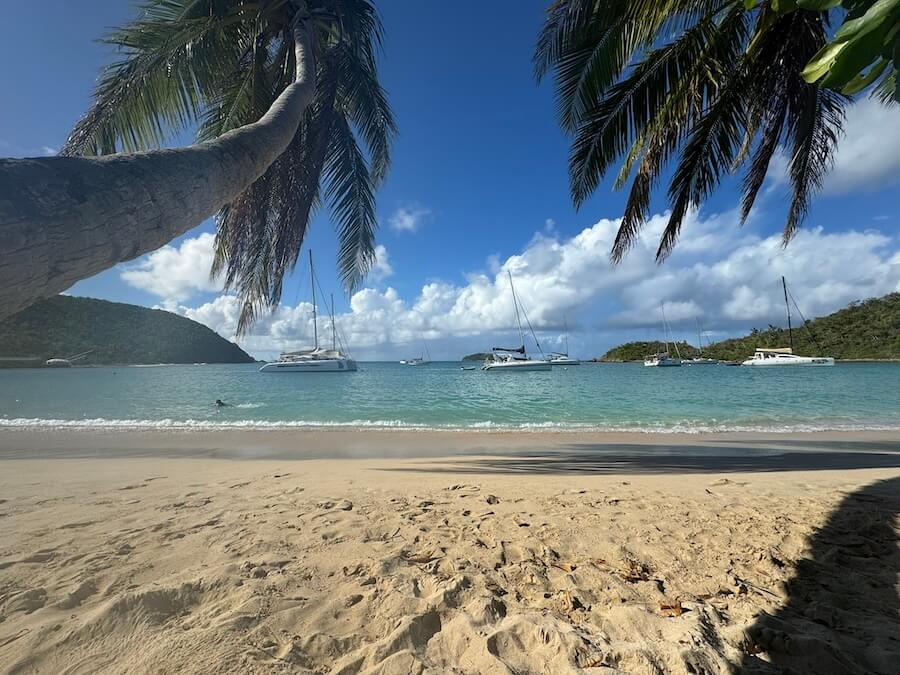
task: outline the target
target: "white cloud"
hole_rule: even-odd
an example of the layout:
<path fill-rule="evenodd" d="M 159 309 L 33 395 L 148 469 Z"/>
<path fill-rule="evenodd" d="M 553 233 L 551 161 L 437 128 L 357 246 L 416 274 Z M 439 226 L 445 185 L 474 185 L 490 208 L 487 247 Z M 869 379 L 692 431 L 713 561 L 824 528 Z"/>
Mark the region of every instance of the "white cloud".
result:
<path fill-rule="evenodd" d="M 900 177 L 900 136 L 897 132 L 900 127 L 900 106 L 886 106 L 870 98 L 862 98 L 848 109 L 845 127 L 846 135 L 839 143 L 834 169 L 825 180 L 824 189 L 826 193 L 837 194 L 860 190 L 872 190 L 897 182 Z"/>
<path fill-rule="evenodd" d="M 608 255 L 619 220 L 602 220 L 569 239 L 537 233 L 522 252 L 488 264 L 489 272 L 469 274 L 463 285 L 437 281 L 424 284 L 416 298 L 402 298 L 395 288 L 364 288 L 351 297 L 349 310 L 338 316 L 338 323 L 354 353 L 361 358 L 393 358 L 424 337 L 430 341 L 435 357 L 452 357 L 490 347 L 496 340 L 509 340 L 516 326 L 506 272 L 511 272 L 530 319 L 545 345 L 559 345 L 564 316 L 568 321 L 573 354 L 595 355 L 621 340 L 656 338 L 660 304 L 665 302 L 667 317 L 683 334 L 696 336 L 695 317 L 716 337 L 745 332 L 749 327 L 784 321 L 779 279 L 783 273 L 807 318 L 828 313 L 856 300 L 900 290 L 900 248 L 897 241 L 874 230 L 827 233 L 819 228 L 803 229 L 786 250 L 778 235 L 762 238 L 738 229 L 734 212 L 702 218 L 693 213 L 685 222 L 683 241 L 663 266 L 653 261 L 657 240 L 668 218 L 658 214 L 649 221 L 634 250 L 618 268 L 610 265 Z M 311 309 L 306 302 L 294 307 L 280 306 L 273 316 L 264 318 L 240 344 L 262 357 L 312 342 Z M 222 296 L 197 308 L 179 308 L 180 312 L 232 338 L 239 310 L 234 296 Z"/>
<path fill-rule="evenodd" d="M 148 255 L 123 270 L 120 275 L 121 279 L 129 285 L 155 295 L 163 300 L 164 306 L 170 306 L 174 303 L 186 300 L 196 293 L 221 290 L 222 286 L 221 281 L 210 279 L 209 275 L 214 256 L 214 248 L 215 236 L 210 233 L 203 233 L 196 237 L 185 239 L 178 247 L 167 245 Z"/>
<path fill-rule="evenodd" d="M 431 213 L 429 209 L 414 205 L 407 205 L 399 208 L 394 211 L 388 219 L 388 224 L 390 228 L 397 232 L 408 232 L 412 233 L 417 231 L 423 222 Z"/>
<path fill-rule="evenodd" d="M 41 146 L 41 152 L 45 155 L 49 156 L 53 156 L 58 153 L 58 149 L 48 146 Z"/>
<path fill-rule="evenodd" d="M 390 264 L 388 251 L 384 245 L 377 245 L 375 249 L 375 261 L 367 277 L 373 281 L 381 281 L 393 275 L 394 271 L 392 265 Z"/>

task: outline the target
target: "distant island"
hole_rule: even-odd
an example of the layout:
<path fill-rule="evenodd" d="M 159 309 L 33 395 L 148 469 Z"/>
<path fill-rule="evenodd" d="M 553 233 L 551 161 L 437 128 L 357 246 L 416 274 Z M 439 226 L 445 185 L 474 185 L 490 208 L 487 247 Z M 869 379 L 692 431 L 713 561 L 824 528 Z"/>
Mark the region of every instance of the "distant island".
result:
<path fill-rule="evenodd" d="M 900 360 L 900 293 L 893 293 L 882 297 L 855 302 L 832 314 L 812 320 L 795 327 L 793 332 L 795 352 L 800 354 L 830 356 L 845 360 Z M 753 329 L 746 337 L 729 339 L 703 346 L 703 356 L 730 361 L 745 360 L 759 347 L 789 347 L 789 334 L 786 328 L 770 326 L 764 330 Z M 598 360 L 605 362 L 638 361 L 657 350 L 658 342 L 630 342 L 611 349 Z M 698 354 L 697 348 L 683 341 L 677 343 L 682 357 L 691 358 Z"/>
<path fill-rule="evenodd" d="M 225 339 L 204 325 L 167 311 L 82 297 L 57 296 L 36 303 L 0 325 L 0 367 L 25 367 L 42 365 L 49 358 L 65 358 L 85 352 L 91 352 L 74 365 L 111 365 L 177 363 L 249 363 L 255 360 L 235 344 Z"/>
<path fill-rule="evenodd" d="M 474 354 L 469 354 L 462 357 L 462 361 L 473 361 L 482 362 L 488 359 L 492 359 L 493 355 L 490 353 L 472 353 Z"/>

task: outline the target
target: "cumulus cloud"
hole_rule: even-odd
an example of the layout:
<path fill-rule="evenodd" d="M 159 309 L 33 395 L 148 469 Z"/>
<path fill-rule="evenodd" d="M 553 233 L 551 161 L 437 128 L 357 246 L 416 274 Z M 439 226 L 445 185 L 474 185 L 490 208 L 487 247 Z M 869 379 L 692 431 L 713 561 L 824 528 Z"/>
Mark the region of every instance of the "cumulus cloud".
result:
<path fill-rule="evenodd" d="M 162 299 L 165 306 L 188 299 L 197 292 L 216 291 L 222 288 L 221 280 L 212 280 L 209 275 L 214 256 L 214 235 L 210 233 L 202 233 L 196 237 L 186 239 L 178 246 L 167 245 L 126 267 L 120 274 L 121 279 L 130 286 L 143 290 Z"/>
<path fill-rule="evenodd" d="M 572 352 L 591 356 L 624 339 L 645 339 L 657 337 L 661 303 L 665 303 L 667 318 L 683 333 L 696 336 L 695 319 L 699 318 L 714 338 L 784 321 L 779 278 L 785 274 L 807 318 L 828 313 L 856 300 L 900 290 L 900 252 L 897 241 L 875 230 L 826 233 L 820 228 L 804 228 L 785 250 L 778 234 L 766 238 L 747 234 L 736 226 L 736 213 L 705 216 L 692 215 L 686 220 L 683 241 L 663 266 L 653 260 L 658 237 L 667 222 L 667 213 L 650 219 L 634 250 L 619 267 L 611 267 L 607 256 L 620 221 L 604 219 L 568 239 L 539 231 L 522 251 L 505 259 L 495 258 L 488 272 L 468 274 L 464 284 L 436 281 L 424 284 L 416 297 L 404 298 L 393 288 L 364 288 L 351 297 L 349 310 L 338 316 L 338 324 L 356 355 L 362 358 L 393 358 L 425 336 L 436 356 L 457 357 L 462 353 L 489 348 L 493 342 L 514 336 L 515 321 L 508 280 L 511 273 L 530 320 L 546 349 L 560 344 L 564 319 L 570 325 Z M 265 356 L 312 342 L 311 308 L 303 302 L 295 307 L 281 306 L 239 341 L 247 350 Z M 213 328 L 226 337 L 233 337 L 239 311 L 236 297 L 222 296 L 197 308 L 179 308 L 180 312 Z"/>
<path fill-rule="evenodd" d="M 417 231 L 423 222 L 431 213 L 430 209 L 415 205 L 400 206 L 389 217 L 387 222 L 390 228 L 397 232 L 406 232 L 413 233 Z"/>
<path fill-rule="evenodd" d="M 900 180 L 900 134 L 895 133 L 900 127 L 900 107 L 884 105 L 870 98 L 862 98 L 848 109 L 845 128 L 846 136 L 840 141 L 833 170 L 826 179 L 824 189 L 826 193 L 837 194 L 860 190 L 869 190 L 881 188 Z"/>
<path fill-rule="evenodd" d="M 389 259 L 389 253 L 384 245 L 377 245 L 375 249 L 375 261 L 367 277 L 373 281 L 381 281 L 393 275 L 394 271 Z"/>

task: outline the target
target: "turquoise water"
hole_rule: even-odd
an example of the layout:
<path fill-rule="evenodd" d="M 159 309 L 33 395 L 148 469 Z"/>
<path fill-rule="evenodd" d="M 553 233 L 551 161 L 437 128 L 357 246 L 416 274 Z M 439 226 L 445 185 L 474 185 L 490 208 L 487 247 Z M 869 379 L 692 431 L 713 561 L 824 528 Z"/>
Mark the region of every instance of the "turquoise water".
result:
<path fill-rule="evenodd" d="M 436 363 L 419 368 L 390 363 L 363 363 L 356 374 L 260 374 L 255 364 L 14 370 L 0 371 L 0 426 L 250 427 L 291 426 L 341 426 L 417 428 L 656 430 L 693 431 L 738 430 L 900 429 L 900 364 L 840 364 L 833 368 L 759 369 L 718 366 L 684 367 L 679 369 L 645 368 L 638 364 L 593 364 L 528 373 L 490 373 L 461 370 L 459 363 Z M 218 411 L 212 403 L 219 397 L 230 405 Z"/>

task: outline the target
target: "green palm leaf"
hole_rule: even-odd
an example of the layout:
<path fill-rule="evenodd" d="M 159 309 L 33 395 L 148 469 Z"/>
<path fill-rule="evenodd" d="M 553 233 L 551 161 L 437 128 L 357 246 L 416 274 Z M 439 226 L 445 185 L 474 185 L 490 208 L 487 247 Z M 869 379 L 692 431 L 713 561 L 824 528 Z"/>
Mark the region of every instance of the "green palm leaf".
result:
<path fill-rule="evenodd" d="M 335 120 L 327 154 L 324 175 L 327 186 L 326 192 L 337 231 L 339 244 L 338 265 L 341 277 L 346 287 L 352 290 L 364 277 L 375 260 L 374 245 L 377 222 L 375 211 L 374 184 L 365 157 L 359 148 L 347 117 L 338 114 Z"/>
<path fill-rule="evenodd" d="M 656 254 L 659 261 L 667 257 L 675 243 L 688 210 L 699 207 L 727 174 L 747 163 L 742 192 L 742 217 L 746 218 L 765 180 L 772 157 L 783 146 L 790 148 L 792 201 L 785 228 L 786 239 L 797 229 L 831 161 L 842 126 L 845 97 L 821 93 L 818 86 L 805 83 L 801 74 L 808 60 L 825 44 L 828 11 L 779 12 L 767 3 L 747 12 L 743 0 L 650 0 L 585 2 L 581 0 L 559 0 L 549 7 L 533 60 L 538 78 L 554 72 L 560 126 L 572 136 L 569 170 L 572 198 L 578 208 L 597 188 L 613 167 L 618 164 L 615 188 L 624 188 L 633 172 L 623 218 L 610 255 L 617 263 L 633 244 L 648 216 L 651 197 L 659 177 L 670 163 L 675 164 L 668 190 L 671 213 Z"/>
<path fill-rule="evenodd" d="M 259 119 L 283 90 L 293 82 L 295 70 L 292 28 L 300 4 L 313 19 L 318 67 L 316 97 L 288 148 L 257 181 L 219 213 L 213 275 L 224 274 L 226 288 L 236 290 L 243 305 L 238 330 L 245 332 L 264 309 L 278 306 L 284 276 L 293 268 L 324 186 L 340 241 L 339 272 L 348 289 L 354 288 L 374 261 L 375 221 L 374 193 L 389 169 L 391 145 L 398 129 L 377 73 L 377 58 L 383 36 L 379 16 L 369 0 L 188 0 L 147 0 L 139 18 L 111 34 L 106 41 L 119 48 L 123 56 L 102 73 L 91 108 L 74 129 L 64 150 L 66 154 L 103 154 L 160 147 L 185 128 L 196 127 L 199 141 L 208 140 Z"/>

